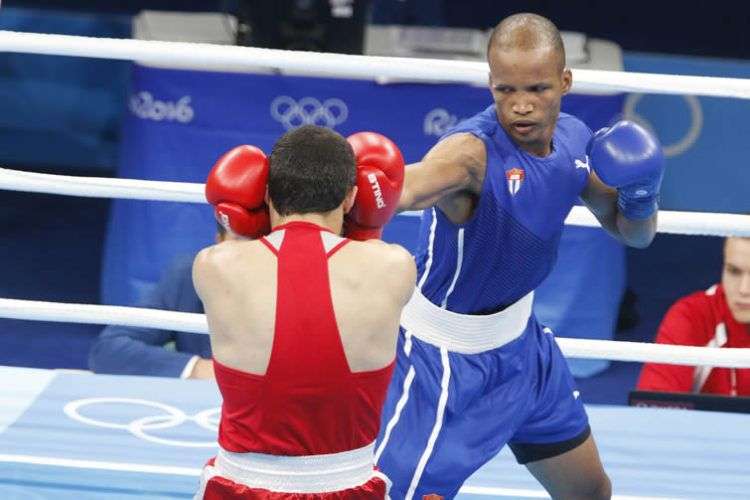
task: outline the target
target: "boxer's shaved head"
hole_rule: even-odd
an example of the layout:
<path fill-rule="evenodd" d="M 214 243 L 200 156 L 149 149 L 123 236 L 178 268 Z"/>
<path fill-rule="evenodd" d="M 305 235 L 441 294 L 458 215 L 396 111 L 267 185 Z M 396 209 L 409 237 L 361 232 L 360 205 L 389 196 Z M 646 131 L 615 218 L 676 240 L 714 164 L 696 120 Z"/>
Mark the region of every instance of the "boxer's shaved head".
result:
<path fill-rule="evenodd" d="M 356 181 L 356 167 L 353 150 L 347 141 L 335 131 L 320 126 L 306 125 L 286 133 L 275 144 L 269 158 L 269 169 L 268 189 L 269 197 L 279 215 L 318 213 L 326 213 L 340 206 Z"/>
<path fill-rule="evenodd" d="M 545 48 L 554 51 L 558 57 L 559 69 L 563 69 L 565 65 L 565 51 L 561 35 L 556 26 L 547 18 L 531 13 L 520 13 L 508 17 L 501 21 L 493 30 L 489 39 L 487 50 L 488 59 L 494 50 L 508 51 L 513 50 L 531 51 Z"/>

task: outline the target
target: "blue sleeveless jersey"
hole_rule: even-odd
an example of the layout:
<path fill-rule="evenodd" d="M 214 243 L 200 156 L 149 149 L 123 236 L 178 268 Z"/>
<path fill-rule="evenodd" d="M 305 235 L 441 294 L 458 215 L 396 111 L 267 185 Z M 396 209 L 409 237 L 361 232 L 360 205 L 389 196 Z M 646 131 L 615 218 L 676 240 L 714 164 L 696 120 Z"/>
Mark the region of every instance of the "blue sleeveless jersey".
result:
<path fill-rule="evenodd" d="M 423 211 L 416 257 L 418 269 L 418 286 L 424 295 L 435 304 L 458 313 L 490 313 L 513 303 L 537 287 L 549 273 L 556 259 L 557 250 L 565 218 L 586 185 L 590 171 L 585 151 L 591 132 L 586 125 L 573 116 L 561 113 L 553 137 L 553 151 L 547 157 L 539 158 L 527 153 L 516 146 L 499 123 L 493 105 L 456 126 L 446 134 L 469 133 L 484 141 L 487 154 L 486 173 L 478 203 L 470 220 L 463 224 L 454 224 L 436 207 Z"/>

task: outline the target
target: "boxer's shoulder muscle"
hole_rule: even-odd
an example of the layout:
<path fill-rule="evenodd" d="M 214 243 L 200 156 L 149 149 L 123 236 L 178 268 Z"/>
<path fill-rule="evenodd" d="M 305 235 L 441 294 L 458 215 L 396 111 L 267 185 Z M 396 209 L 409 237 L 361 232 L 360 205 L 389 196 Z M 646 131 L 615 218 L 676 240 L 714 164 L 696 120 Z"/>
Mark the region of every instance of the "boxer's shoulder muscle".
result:
<path fill-rule="evenodd" d="M 486 147 L 482 139 L 470 133 L 461 132 L 446 137 L 436 144 L 427 154 L 422 161 L 426 162 L 443 164 L 445 169 L 450 169 L 463 173 L 467 176 L 465 187 L 470 189 L 480 187 L 486 171 L 487 155 Z"/>
<path fill-rule="evenodd" d="M 264 269 L 268 267 L 267 261 L 272 259 L 270 253 L 265 251 L 261 243 L 257 241 L 243 240 L 227 241 L 205 248 L 198 253 L 193 264 L 193 279 L 196 289 L 216 285 L 220 283 L 231 282 L 246 272 L 252 272 L 256 269 Z"/>
<path fill-rule="evenodd" d="M 355 287 L 364 286 L 374 292 L 382 288 L 385 293 L 393 293 L 400 302 L 402 295 L 409 294 L 416 279 L 416 269 L 413 256 L 406 249 L 399 245 L 386 243 L 379 240 L 370 240 L 362 242 L 353 241 L 341 251 L 341 263 L 343 267 L 342 271 L 350 278 L 356 281 Z"/>

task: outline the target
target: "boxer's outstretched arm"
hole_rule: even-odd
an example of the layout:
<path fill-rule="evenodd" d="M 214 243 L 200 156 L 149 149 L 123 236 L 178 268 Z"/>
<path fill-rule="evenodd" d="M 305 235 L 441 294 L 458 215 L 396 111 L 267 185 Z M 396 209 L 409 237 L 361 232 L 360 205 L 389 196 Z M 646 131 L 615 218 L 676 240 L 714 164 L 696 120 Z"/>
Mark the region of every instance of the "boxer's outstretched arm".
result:
<path fill-rule="evenodd" d="M 398 211 L 423 209 L 435 205 L 440 199 L 449 194 L 461 190 L 480 190 L 486 164 L 486 152 L 484 144 L 480 139 L 472 135 L 463 133 L 450 136 L 436 144 L 421 161 L 406 167 L 404 187 L 399 202 Z"/>

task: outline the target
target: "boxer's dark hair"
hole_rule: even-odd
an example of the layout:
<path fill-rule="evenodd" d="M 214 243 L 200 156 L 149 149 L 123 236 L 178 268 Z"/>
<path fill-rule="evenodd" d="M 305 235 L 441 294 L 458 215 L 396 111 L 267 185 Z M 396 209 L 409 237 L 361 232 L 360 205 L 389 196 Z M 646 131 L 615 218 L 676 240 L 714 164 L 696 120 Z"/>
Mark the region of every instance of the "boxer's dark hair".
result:
<path fill-rule="evenodd" d="M 269 157 L 270 172 L 268 182 L 269 196 L 275 210 L 282 216 L 293 214 L 320 213 L 331 211 L 339 206 L 356 181 L 356 168 L 353 150 L 347 141 L 339 134 L 325 127 L 306 125 L 285 133 L 275 144 Z"/>

